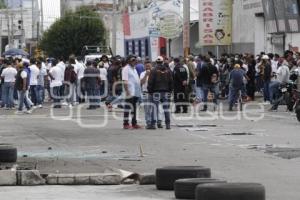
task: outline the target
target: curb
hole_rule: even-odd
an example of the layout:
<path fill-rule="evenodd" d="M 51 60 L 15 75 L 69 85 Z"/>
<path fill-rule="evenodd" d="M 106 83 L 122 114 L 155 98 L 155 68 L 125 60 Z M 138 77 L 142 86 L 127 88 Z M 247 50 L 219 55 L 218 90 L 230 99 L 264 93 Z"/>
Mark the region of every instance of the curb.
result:
<path fill-rule="evenodd" d="M 51 185 L 119 185 L 123 184 L 124 180 L 120 174 L 116 173 L 92 173 L 88 174 L 83 173 L 79 174 L 44 174 L 42 176 L 38 170 L 16 170 L 18 171 L 10 170 L 0 170 L 0 186 L 28 186 Z M 155 175 L 151 174 L 140 174 L 138 181 L 140 185 L 155 185 Z M 134 184 L 135 182 L 133 181 L 128 183 Z"/>

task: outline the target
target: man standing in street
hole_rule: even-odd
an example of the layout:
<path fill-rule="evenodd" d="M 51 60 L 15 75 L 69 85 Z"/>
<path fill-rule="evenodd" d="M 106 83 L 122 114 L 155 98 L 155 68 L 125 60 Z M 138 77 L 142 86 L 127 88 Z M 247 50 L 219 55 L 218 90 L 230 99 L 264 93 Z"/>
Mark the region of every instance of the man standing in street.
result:
<path fill-rule="evenodd" d="M 50 87 L 51 95 L 53 98 L 54 103 L 54 107 L 52 108 L 61 108 L 61 88 L 63 81 L 62 76 L 63 78 L 63 73 L 61 69 L 57 64 L 57 61 L 53 59 L 52 64 L 53 67 L 52 67 L 49 72 L 49 76 L 51 79 Z"/>
<path fill-rule="evenodd" d="M 183 109 L 183 113 L 187 113 L 188 111 L 187 91 L 188 83 L 188 72 L 186 68 L 180 63 L 180 59 L 175 57 L 174 62 L 175 65 L 173 73 L 174 81 L 174 100 L 176 108 L 175 113 L 181 113 L 181 108 Z"/>
<path fill-rule="evenodd" d="M 211 63 L 211 59 L 208 57 L 204 57 L 204 61 L 203 65 L 201 69 L 201 74 L 203 78 L 203 98 L 204 106 L 202 110 L 202 111 L 206 112 L 208 108 L 207 104 L 208 100 L 208 96 L 209 92 L 212 93 L 213 97 L 213 101 L 215 105 L 214 109 L 216 109 L 217 101 L 217 94 L 216 90 L 219 73 L 217 68 Z"/>
<path fill-rule="evenodd" d="M 18 112 L 17 110 L 16 114 L 23 114 L 23 108 L 23 107 L 25 103 L 26 110 L 24 113 L 29 114 L 31 114 L 32 111 L 30 109 L 30 104 L 27 98 L 26 99 L 26 94 L 29 87 L 29 83 L 28 74 L 27 70 L 24 69 L 24 65 L 23 64 L 19 64 L 18 66 L 19 68 L 16 77 L 16 82 L 15 86 L 18 92 Z"/>
<path fill-rule="evenodd" d="M 3 70 L 1 74 L 1 78 L 4 82 L 3 83 L 3 97 L 5 108 L 6 109 L 12 109 L 14 106 L 14 101 L 13 97 L 15 81 L 15 77 L 17 73 L 17 71 L 16 69 L 12 67 L 12 63 L 10 60 L 6 60 L 6 65 L 7 67 Z"/>
<path fill-rule="evenodd" d="M 155 129 L 155 123 L 158 122 L 159 108 L 159 104 L 161 103 L 164 111 L 165 119 L 166 129 L 170 129 L 170 104 L 171 94 L 173 90 L 173 80 L 172 73 L 170 69 L 166 67 L 166 65 L 161 62 L 162 63 L 157 63 L 157 66 L 153 69 L 151 70 L 148 81 L 148 91 L 150 95 L 154 107 L 152 117 L 154 117 L 155 118 L 151 120 L 152 122 L 151 126 L 150 124 L 150 129 Z M 160 123 L 159 125 L 158 123 L 158 128 L 162 128 Z"/>
<path fill-rule="evenodd" d="M 30 94 L 32 103 L 36 106 L 38 105 L 38 92 L 37 90 L 38 78 L 40 71 L 38 67 L 36 65 L 36 61 L 33 57 L 31 60 L 30 58 L 30 64 L 29 68 L 31 73 L 30 78 Z"/>
<path fill-rule="evenodd" d="M 45 66 L 43 66 L 41 61 L 37 61 L 37 67 L 39 68 L 40 72 L 38 77 L 37 88 L 37 97 L 38 107 L 41 108 L 42 108 L 42 105 L 44 101 L 45 95 L 45 81 L 47 74 L 47 70 Z"/>
<path fill-rule="evenodd" d="M 87 67 L 84 71 L 84 79 L 83 77 L 85 89 L 87 93 L 88 101 L 89 99 L 89 107 L 86 109 L 91 110 L 97 109 L 98 105 L 99 107 L 99 102 L 97 102 L 100 97 L 99 89 L 101 82 L 100 72 L 99 69 L 95 68 L 97 67 L 97 63 L 95 61 L 92 65 L 91 61 L 88 61 L 87 63 Z"/>
<path fill-rule="evenodd" d="M 141 88 L 140 79 L 135 67 L 136 65 L 136 57 L 134 56 L 129 56 L 127 60 L 127 65 L 123 68 L 122 73 L 122 80 L 124 85 L 125 99 L 124 117 L 123 128 L 126 129 L 139 129 L 142 127 L 137 124 L 137 106 L 139 99 L 141 96 Z M 132 114 L 132 126 L 130 126 L 129 121 L 129 117 L 130 111 Z"/>

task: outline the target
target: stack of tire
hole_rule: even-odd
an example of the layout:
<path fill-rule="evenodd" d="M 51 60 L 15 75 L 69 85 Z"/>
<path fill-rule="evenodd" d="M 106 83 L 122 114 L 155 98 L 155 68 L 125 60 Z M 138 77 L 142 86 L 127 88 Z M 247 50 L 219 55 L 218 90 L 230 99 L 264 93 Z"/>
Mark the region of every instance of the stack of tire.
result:
<path fill-rule="evenodd" d="M 224 180 L 216 179 L 211 178 L 211 169 L 201 166 L 175 166 L 173 167 L 168 167 L 158 168 L 156 171 L 156 186 L 158 190 L 175 190 L 175 197 L 178 199 L 185 199 L 208 200 L 265 200 L 265 189 L 263 185 L 255 183 L 228 183 Z"/>
<path fill-rule="evenodd" d="M 0 144 L 0 163 L 13 163 L 17 161 L 17 148 L 10 144 Z"/>

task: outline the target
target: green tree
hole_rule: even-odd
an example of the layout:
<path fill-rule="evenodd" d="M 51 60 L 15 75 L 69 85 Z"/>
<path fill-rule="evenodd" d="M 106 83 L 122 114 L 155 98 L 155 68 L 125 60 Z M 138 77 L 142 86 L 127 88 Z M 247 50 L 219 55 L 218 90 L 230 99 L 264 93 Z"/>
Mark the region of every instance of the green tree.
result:
<path fill-rule="evenodd" d="M 5 0 L 0 0 L 0 9 L 5 9 L 6 7 L 6 5 Z"/>
<path fill-rule="evenodd" d="M 82 48 L 86 45 L 105 45 L 106 31 L 102 20 L 99 15 L 95 12 L 85 7 L 80 7 L 77 11 L 73 12 L 67 12 L 62 18 L 57 21 L 44 33 L 42 38 L 38 46 L 50 56 L 57 58 L 61 57 L 68 58 L 69 55 L 73 54 L 77 55 L 81 55 Z"/>

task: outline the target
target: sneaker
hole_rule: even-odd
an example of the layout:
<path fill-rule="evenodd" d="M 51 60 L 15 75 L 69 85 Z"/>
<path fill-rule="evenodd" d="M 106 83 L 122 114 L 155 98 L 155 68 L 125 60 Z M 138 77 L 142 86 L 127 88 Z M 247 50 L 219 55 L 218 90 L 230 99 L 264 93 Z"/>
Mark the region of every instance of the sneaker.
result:
<path fill-rule="evenodd" d="M 68 103 L 66 102 L 64 102 L 60 105 L 64 106 L 68 106 Z"/>
<path fill-rule="evenodd" d="M 270 101 L 266 101 L 262 104 L 265 105 L 270 105 L 271 104 Z"/>
<path fill-rule="evenodd" d="M 40 104 L 39 106 L 38 104 L 38 108 L 40 108 L 40 109 L 44 107 Z"/>
<path fill-rule="evenodd" d="M 16 115 L 21 115 L 25 113 L 23 112 L 18 110 L 18 111 L 15 112 Z"/>
<path fill-rule="evenodd" d="M 32 114 L 32 110 L 27 110 L 23 112 L 26 114 Z"/>
<path fill-rule="evenodd" d="M 142 129 L 142 126 L 137 125 L 133 125 L 132 128 L 135 129 Z"/>
<path fill-rule="evenodd" d="M 132 129 L 132 126 L 128 125 L 123 125 L 123 129 L 128 130 L 128 129 Z"/>
<path fill-rule="evenodd" d="M 71 105 L 70 103 L 69 108 L 72 109 L 73 107 L 72 103 Z"/>

